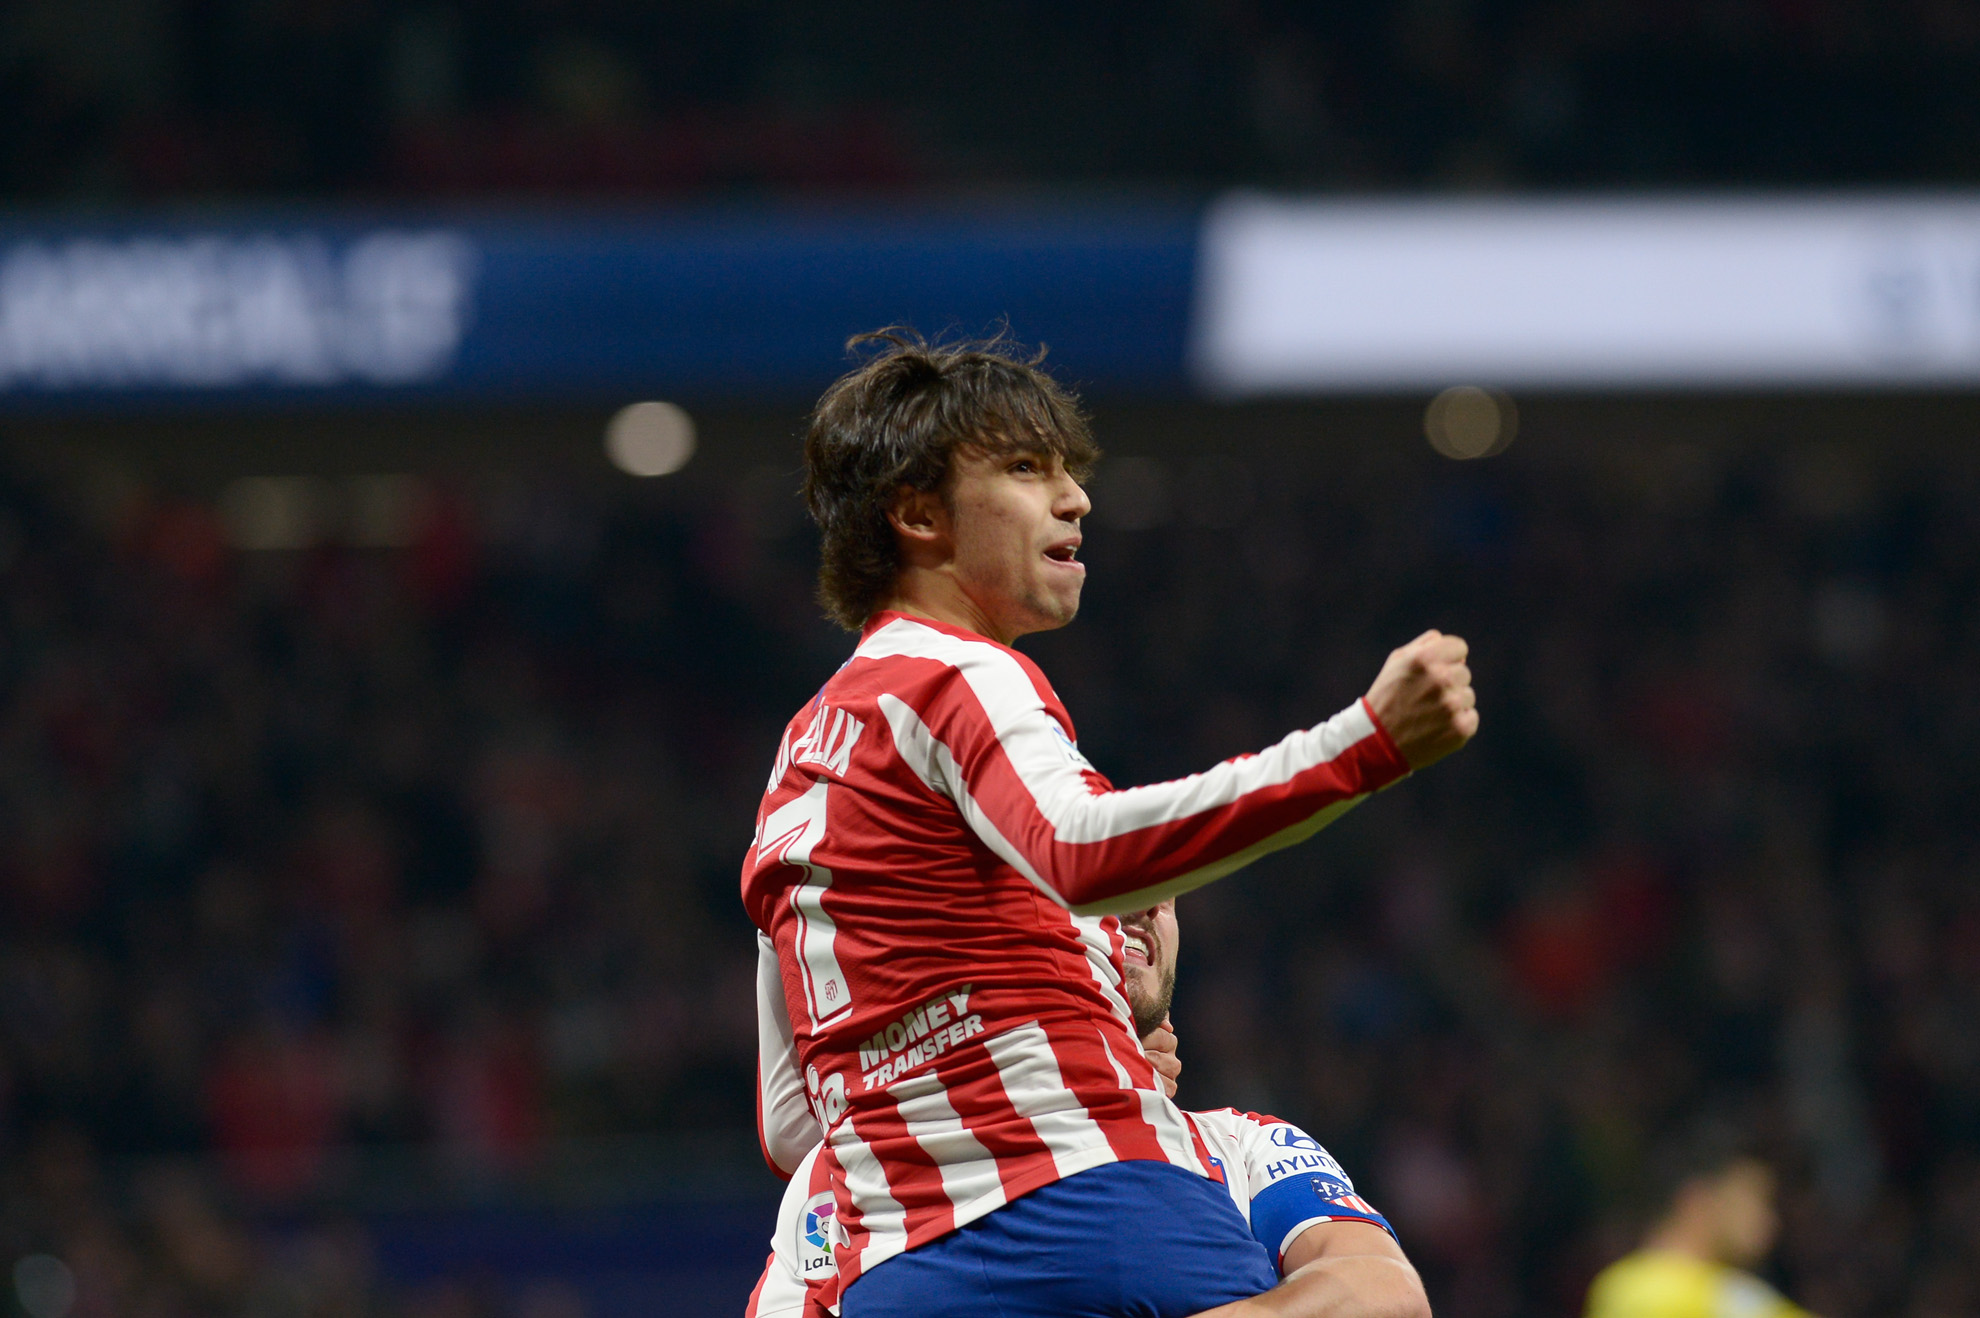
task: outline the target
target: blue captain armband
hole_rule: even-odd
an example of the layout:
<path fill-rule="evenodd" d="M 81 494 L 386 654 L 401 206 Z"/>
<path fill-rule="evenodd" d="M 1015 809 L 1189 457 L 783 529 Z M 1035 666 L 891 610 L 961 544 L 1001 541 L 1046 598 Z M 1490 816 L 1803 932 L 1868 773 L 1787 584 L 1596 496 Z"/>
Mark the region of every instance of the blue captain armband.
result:
<path fill-rule="evenodd" d="M 1253 1235 L 1266 1249 L 1277 1266 L 1294 1238 L 1308 1226 L 1325 1221 L 1365 1221 L 1380 1227 L 1394 1237 L 1396 1232 L 1387 1220 L 1345 1183 L 1322 1172 L 1289 1175 L 1268 1186 L 1250 1200 L 1250 1222 Z"/>

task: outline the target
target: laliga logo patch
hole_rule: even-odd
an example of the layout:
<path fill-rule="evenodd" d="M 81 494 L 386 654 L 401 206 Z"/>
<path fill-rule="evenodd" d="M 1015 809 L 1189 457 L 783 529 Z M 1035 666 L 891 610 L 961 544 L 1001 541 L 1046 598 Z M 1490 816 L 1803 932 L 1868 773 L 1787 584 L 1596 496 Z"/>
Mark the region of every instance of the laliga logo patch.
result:
<path fill-rule="evenodd" d="M 1047 719 L 1048 725 L 1060 743 L 1062 751 L 1070 763 L 1083 769 L 1091 769 L 1090 763 L 1079 750 L 1061 725 L 1054 719 Z"/>
<path fill-rule="evenodd" d="M 838 1217 L 838 1203 L 833 1203 L 830 1188 L 815 1194 L 804 1207 L 804 1243 L 828 1257 L 832 1257 L 832 1228 Z M 812 1272 L 812 1263 L 809 1256 L 804 1265 L 804 1271 Z"/>

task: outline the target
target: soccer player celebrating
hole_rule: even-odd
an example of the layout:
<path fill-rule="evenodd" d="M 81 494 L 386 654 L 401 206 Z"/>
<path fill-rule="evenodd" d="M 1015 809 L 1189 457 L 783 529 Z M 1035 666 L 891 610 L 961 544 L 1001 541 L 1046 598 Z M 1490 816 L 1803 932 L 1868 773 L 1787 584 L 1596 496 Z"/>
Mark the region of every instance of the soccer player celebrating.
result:
<path fill-rule="evenodd" d="M 1215 1311 L 1215 1318 L 1427 1318 L 1428 1306 L 1420 1281 L 1383 1217 L 1357 1195 L 1346 1173 L 1325 1149 L 1294 1125 L 1273 1117 L 1226 1109 L 1182 1114 L 1253 1238 L 1286 1282 L 1264 1295 Z M 817 1146 L 800 1164 L 780 1205 L 770 1256 L 744 1318 L 798 1318 L 823 1314 L 835 1280 L 836 1202 Z M 1121 918 L 1126 955 L 1123 990 L 1145 1048 L 1172 1098 L 1180 1065 L 1166 1017 L 1173 992 L 1179 932 L 1173 901 Z M 991 1236 L 979 1242 L 985 1277 L 996 1276 L 1005 1312 L 1029 1312 L 1027 1291 L 1036 1288 L 1063 1300 L 1063 1280 L 1031 1272 L 1022 1243 Z M 1102 1224 L 1068 1223 L 1071 1230 L 1133 1232 L 1141 1205 L 1120 1205 L 1115 1221 Z M 1086 1278 L 1092 1288 L 1105 1292 L 1113 1279 L 1100 1272 Z"/>
<path fill-rule="evenodd" d="M 806 435 L 806 501 L 822 532 L 821 597 L 833 618 L 861 634 L 853 655 L 791 722 L 779 746 L 741 879 L 745 905 L 762 934 L 760 1107 L 766 1155 L 787 1174 L 823 1129 L 825 1168 L 844 1237 L 834 1255 L 846 1318 L 1003 1313 L 971 1270 L 969 1243 L 990 1231 L 1033 1241 L 1032 1270 L 1081 1287 L 1097 1271 L 1114 1278 L 1115 1299 L 1095 1310 L 1068 1294 L 1038 1300 L 1040 1315 L 1191 1314 L 1266 1291 L 1275 1279 L 1141 1050 L 1121 988 L 1123 941 L 1114 913 L 1144 909 L 1309 836 L 1369 794 L 1459 748 L 1478 727 L 1463 641 L 1431 631 L 1393 653 L 1364 697 L 1316 726 L 1182 780 L 1118 791 L 1079 752 L 1071 719 L 1040 670 L 1010 643 L 1073 619 L 1085 577 L 1077 556 L 1088 499 L 1079 482 L 1098 455 L 1078 406 L 1045 372 L 991 345 L 937 347 L 892 333 L 861 340 L 880 351 L 826 391 Z M 1109 1223 L 1128 1202 L 1147 1206 L 1132 1233 L 1067 1231 L 1066 1222 Z"/>

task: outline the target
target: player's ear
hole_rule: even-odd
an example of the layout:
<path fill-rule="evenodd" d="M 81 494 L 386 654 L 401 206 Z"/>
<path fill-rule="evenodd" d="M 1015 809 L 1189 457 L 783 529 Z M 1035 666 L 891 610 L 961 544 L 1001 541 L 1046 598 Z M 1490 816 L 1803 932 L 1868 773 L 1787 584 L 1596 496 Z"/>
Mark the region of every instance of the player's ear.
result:
<path fill-rule="evenodd" d="M 928 542 L 935 540 L 946 531 L 946 511 L 939 491 L 918 489 L 903 484 L 896 492 L 887 514 L 889 522 L 897 533 L 913 541 Z"/>

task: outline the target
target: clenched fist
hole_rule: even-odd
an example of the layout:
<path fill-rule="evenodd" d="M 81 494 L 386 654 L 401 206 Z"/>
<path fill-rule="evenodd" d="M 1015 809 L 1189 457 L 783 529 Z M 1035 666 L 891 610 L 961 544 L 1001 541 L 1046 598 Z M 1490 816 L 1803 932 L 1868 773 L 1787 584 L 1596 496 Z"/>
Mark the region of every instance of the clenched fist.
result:
<path fill-rule="evenodd" d="M 1479 719 L 1467 661 L 1468 645 L 1463 639 L 1431 630 L 1392 652 L 1365 697 L 1370 708 L 1396 744 L 1412 770 L 1421 769 L 1463 746 L 1478 731 Z"/>

